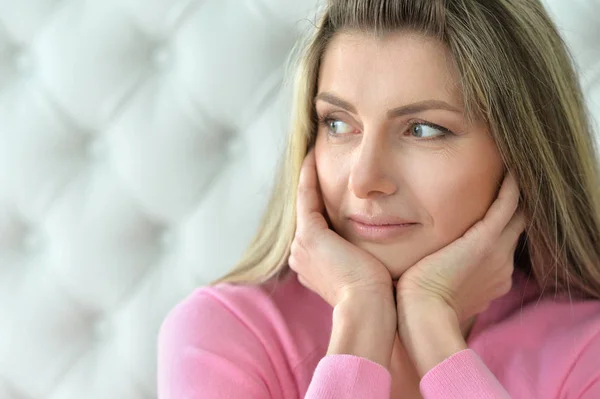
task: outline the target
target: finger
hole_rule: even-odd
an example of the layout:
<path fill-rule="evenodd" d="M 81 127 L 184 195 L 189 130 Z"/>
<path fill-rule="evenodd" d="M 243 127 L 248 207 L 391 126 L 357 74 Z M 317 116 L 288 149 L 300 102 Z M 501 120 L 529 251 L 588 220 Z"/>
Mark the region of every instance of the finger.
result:
<path fill-rule="evenodd" d="M 484 217 L 473 225 L 463 236 L 460 240 L 462 248 L 467 251 L 476 251 L 481 255 L 485 255 L 499 240 L 503 231 L 510 222 L 517 209 L 519 197 L 519 189 L 513 175 L 509 172 L 505 177 L 502 185 L 496 198 L 487 211 Z"/>
<path fill-rule="evenodd" d="M 504 229 L 502 233 L 504 235 L 506 234 L 512 240 L 516 240 L 525 229 L 527 225 L 527 220 L 524 212 L 519 210 L 514 213 L 511 219 Z"/>
<path fill-rule="evenodd" d="M 300 284 L 309 289 L 314 291 L 309 283 L 302 275 L 298 274 L 297 273 L 298 282 L 299 280 Z"/>
<path fill-rule="evenodd" d="M 485 217 L 482 220 L 482 227 L 492 235 L 492 237 L 497 237 L 505 228 L 510 222 L 517 209 L 519 201 L 519 188 L 514 175 L 510 172 L 508 172 L 503 181 L 502 185 L 496 198 L 486 213 Z"/>
<path fill-rule="evenodd" d="M 297 273 L 298 273 L 296 260 L 295 259 L 292 252 L 288 258 L 288 260 L 287 262 L 290 269 Z"/>
<path fill-rule="evenodd" d="M 305 223 L 309 215 L 314 212 L 322 213 L 324 206 L 321 196 L 317 174 L 314 147 L 307 153 L 302 165 L 298 186 L 297 203 L 298 221 L 299 227 L 304 223 Z"/>
<path fill-rule="evenodd" d="M 504 229 L 500 238 L 503 247 L 512 249 L 513 254 L 517 246 L 519 238 L 525 229 L 527 224 L 526 217 L 522 211 L 516 211 L 510 221 Z"/>

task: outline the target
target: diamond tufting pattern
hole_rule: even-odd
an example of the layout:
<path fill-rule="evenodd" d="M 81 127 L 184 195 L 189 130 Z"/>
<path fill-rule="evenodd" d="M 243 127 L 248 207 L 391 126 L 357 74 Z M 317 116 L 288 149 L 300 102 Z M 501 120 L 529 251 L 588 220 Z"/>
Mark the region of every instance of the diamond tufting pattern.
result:
<path fill-rule="evenodd" d="M 286 58 L 301 33 L 310 28 L 317 0 L 0 0 L 0 304 L 0 399 L 156 398 L 156 334 L 167 311 L 193 289 L 225 273 L 240 256 L 256 228 L 268 194 L 289 121 L 290 87 L 282 85 Z M 598 121 L 600 110 L 600 0 L 547 0 L 548 7 L 561 29 L 577 61 L 589 108 Z"/>

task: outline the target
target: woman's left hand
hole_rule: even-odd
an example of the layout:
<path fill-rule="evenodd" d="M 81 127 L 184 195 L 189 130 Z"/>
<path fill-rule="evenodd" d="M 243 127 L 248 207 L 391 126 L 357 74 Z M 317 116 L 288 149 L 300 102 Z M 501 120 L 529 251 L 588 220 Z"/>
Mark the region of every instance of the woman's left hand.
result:
<path fill-rule="evenodd" d="M 471 227 L 463 236 L 436 252 L 424 258 L 405 272 L 397 284 L 396 295 L 397 299 L 399 322 L 403 313 L 413 308 L 421 310 L 430 305 L 451 309 L 456 315 L 459 323 L 464 321 L 486 309 L 491 301 L 505 294 L 511 289 L 514 264 L 514 254 L 519 237 L 525 227 L 526 221 L 521 211 L 517 209 L 519 201 L 519 188 L 512 174 L 507 173 L 497 197 L 488 210 L 484 218 Z"/>

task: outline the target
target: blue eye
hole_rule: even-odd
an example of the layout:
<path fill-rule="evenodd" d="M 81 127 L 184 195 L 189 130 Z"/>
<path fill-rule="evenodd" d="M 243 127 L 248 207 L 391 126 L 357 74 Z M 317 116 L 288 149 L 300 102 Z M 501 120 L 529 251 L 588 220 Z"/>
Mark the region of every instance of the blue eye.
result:
<path fill-rule="evenodd" d="M 417 138 L 422 141 L 445 139 L 454 133 L 449 130 L 443 127 L 433 124 L 421 121 L 414 121 L 410 122 L 408 130 L 410 135 Z"/>
<path fill-rule="evenodd" d="M 409 130 L 413 134 L 414 137 L 425 138 L 429 138 L 439 136 L 445 134 L 441 130 L 434 127 L 430 125 L 422 123 L 414 123 L 410 125 Z"/>
<path fill-rule="evenodd" d="M 352 131 L 352 130 L 349 125 L 339 120 L 331 118 L 326 118 L 321 121 L 321 124 L 325 125 L 328 129 L 328 132 L 333 135 L 348 133 Z M 344 129 L 344 125 L 345 125 L 347 130 L 349 129 L 349 131 L 336 131 L 336 129 Z"/>

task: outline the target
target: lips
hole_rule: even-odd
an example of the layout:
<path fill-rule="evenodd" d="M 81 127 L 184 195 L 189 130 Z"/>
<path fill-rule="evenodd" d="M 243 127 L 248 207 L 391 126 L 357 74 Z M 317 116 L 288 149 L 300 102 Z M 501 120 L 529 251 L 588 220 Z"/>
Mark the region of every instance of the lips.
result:
<path fill-rule="evenodd" d="M 353 214 L 349 216 L 350 221 L 351 220 L 367 226 L 384 226 L 401 225 L 405 225 L 416 224 L 417 222 L 405 218 L 393 216 L 374 216 L 362 214 Z"/>
<path fill-rule="evenodd" d="M 349 225 L 354 235 L 365 241 L 369 241 L 383 244 L 392 242 L 413 231 L 420 224 L 413 222 L 403 219 L 396 218 L 376 219 L 378 220 L 368 219 L 368 224 L 358 221 L 354 217 L 349 219 Z"/>

